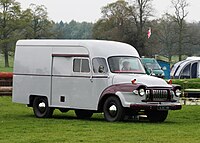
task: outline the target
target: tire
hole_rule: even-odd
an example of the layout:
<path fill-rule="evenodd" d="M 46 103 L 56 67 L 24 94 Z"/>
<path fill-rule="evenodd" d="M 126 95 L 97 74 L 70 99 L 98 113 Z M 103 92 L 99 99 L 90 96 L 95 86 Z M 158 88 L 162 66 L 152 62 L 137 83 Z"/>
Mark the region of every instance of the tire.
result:
<path fill-rule="evenodd" d="M 75 110 L 75 115 L 76 113 L 77 118 L 82 119 L 88 119 L 92 117 L 93 113 L 92 111 L 86 110 Z"/>
<path fill-rule="evenodd" d="M 52 117 L 52 116 L 54 109 L 49 107 L 48 105 L 48 101 L 46 97 L 35 97 L 34 101 L 33 102 L 33 109 L 34 113 L 37 118 L 48 118 Z"/>
<path fill-rule="evenodd" d="M 168 115 L 168 111 L 148 111 L 147 116 L 150 122 L 164 122 L 166 119 Z"/>
<path fill-rule="evenodd" d="M 122 121 L 124 119 L 125 115 L 125 110 L 120 101 L 117 97 L 112 96 L 108 98 L 105 102 L 103 107 L 104 117 L 108 122 L 113 122 Z"/>

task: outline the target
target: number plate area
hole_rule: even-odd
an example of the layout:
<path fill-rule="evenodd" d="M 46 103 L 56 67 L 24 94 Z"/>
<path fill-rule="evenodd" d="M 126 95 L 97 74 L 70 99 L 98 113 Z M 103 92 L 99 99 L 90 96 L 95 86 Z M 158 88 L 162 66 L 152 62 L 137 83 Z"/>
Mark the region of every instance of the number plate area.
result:
<path fill-rule="evenodd" d="M 158 105 L 157 110 L 163 111 L 170 110 L 170 107 L 168 106 L 159 106 Z"/>

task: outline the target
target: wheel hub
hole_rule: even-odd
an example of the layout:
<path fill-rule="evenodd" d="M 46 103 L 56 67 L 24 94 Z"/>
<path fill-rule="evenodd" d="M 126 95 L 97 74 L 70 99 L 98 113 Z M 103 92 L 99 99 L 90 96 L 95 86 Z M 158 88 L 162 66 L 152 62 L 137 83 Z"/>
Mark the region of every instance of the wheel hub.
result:
<path fill-rule="evenodd" d="M 116 116 L 117 112 L 117 108 L 116 105 L 111 105 L 109 108 L 109 113 L 112 117 Z"/>
<path fill-rule="evenodd" d="M 38 110 L 39 108 L 40 112 L 45 112 L 46 104 L 44 102 L 40 102 L 38 105 Z"/>

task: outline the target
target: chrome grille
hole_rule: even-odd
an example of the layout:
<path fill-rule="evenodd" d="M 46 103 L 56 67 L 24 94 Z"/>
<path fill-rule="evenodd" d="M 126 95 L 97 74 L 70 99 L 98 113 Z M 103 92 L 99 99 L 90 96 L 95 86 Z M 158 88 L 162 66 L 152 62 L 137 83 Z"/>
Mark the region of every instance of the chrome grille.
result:
<path fill-rule="evenodd" d="M 146 93 L 146 100 L 149 101 L 160 101 L 160 102 L 169 100 L 169 94 L 168 90 L 152 89 L 154 90 L 147 90 Z"/>

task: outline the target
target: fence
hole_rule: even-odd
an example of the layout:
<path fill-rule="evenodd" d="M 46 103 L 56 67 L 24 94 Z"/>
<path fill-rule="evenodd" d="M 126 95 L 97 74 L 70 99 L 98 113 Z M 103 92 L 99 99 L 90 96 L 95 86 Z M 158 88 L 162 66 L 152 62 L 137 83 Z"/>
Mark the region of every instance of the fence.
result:
<path fill-rule="evenodd" d="M 11 96 L 12 94 L 12 85 L 13 73 L 5 72 L 0 72 L 0 96 Z"/>

